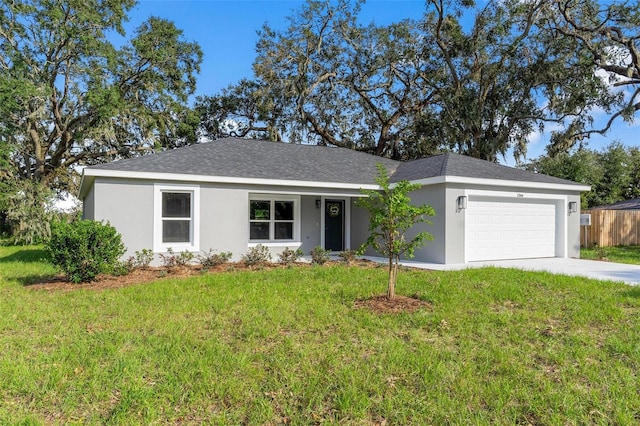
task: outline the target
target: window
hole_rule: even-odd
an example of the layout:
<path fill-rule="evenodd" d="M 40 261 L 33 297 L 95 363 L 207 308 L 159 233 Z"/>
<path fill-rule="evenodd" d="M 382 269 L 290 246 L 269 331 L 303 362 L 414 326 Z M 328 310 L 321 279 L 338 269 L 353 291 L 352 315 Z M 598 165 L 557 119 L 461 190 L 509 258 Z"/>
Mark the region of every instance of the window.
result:
<path fill-rule="evenodd" d="M 191 204 L 192 194 L 189 192 L 162 192 L 162 243 L 189 243 L 191 240 L 191 224 L 192 220 L 191 211 Z"/>
<path fill-rule="evenodd" d="M 154 230 L 154 251 L 161 252 L 169 248 L 179 251 L 187 250 L 192 251 L 198 251 L 199 220 L 197 216 L 199 209 L 199 188 L 190 186 L 163 186 L 155 185 Z"/>
<path fill-rule="evenodd" d="M 251 199 L 249 209 L 249 228 L 250 240 L 255 241 L 293 241 L 296 236 L 296 201 L 291 199 L 262 197 L 256 196 L 261 198 Z"/>

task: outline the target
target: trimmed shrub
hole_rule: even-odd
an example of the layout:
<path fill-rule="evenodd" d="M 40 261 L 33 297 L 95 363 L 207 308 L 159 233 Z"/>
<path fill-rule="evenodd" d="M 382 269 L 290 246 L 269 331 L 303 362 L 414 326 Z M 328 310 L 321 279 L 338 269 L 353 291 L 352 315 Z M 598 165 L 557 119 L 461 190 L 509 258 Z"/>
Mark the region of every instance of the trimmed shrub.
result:
<path fill-rule="evenodd" d="M 312 264 L 322 265 L 326 263 L 329 259 L 329 256 L 330 250 L 327 250 L 322 247 L 318 245 L 318 246 L 311 250 L 310 254 L 312 259 Z"/>
<path fill-rule="evenodd" d="M 245 254 L 241 256 L 241 260 L 245 265 L 250 266 L 259 266 L 271 262 L 272 257 L 269 249 L 265 246 L 259 244 L 254 247 L 250 248 Z"/>
<path fill-rule="evenodd" d="M 62 269 L 67 275 L 70 281 L 77 283 L 92 281 L 99 273 L 113 273 L 119 265 L 119 259 L 126 251 L 119 233 L 109 224 L 86 220 L 81 220 L 70 223 L 58 222 L 52 225 L 51 237 L 47 245 L 53 263 Z"/>
<path fill-rule="evenodd" d="M 299 260 L 299 259 L 303 254 L 302 249 L 298 248 L 294 250 L 287 247 L 279 254 L 279 262 L 286 265 L 290 265 L 294 263 Z"/>

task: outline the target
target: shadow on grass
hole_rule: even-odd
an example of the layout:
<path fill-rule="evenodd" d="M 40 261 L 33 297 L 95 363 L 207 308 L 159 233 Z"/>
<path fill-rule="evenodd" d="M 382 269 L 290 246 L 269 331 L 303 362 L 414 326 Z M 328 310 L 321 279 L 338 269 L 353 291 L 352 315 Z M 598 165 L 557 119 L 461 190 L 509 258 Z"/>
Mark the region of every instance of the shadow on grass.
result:
<path fill-rule="evenodd" d="M 628 290 L 623 292 L 622 295 L 627 297 L 636 298 L 640 298 L 640 286 L 635 286 Z"/>
<path fill-rule="evenodd" d="M 67 283 L 68 281 L 64 276 L 53 274 L 49 274 L 37 275 L 33 274 L 14 278 L 15 281 L 21 285 L 26 287 L 30 286 L 34 286 L 46 284 L 57 283 Z"/>
<path fill-rule="evenodd" d="M 49 262 L 50 259 L 49 254 L 46 250 L 42 249 L 32 249 L 30 248 L 21 250 L 6 256 L 0 257 L 0 263 L 19 262 L 30 263 L 43 262 L 41 261 Z"/>

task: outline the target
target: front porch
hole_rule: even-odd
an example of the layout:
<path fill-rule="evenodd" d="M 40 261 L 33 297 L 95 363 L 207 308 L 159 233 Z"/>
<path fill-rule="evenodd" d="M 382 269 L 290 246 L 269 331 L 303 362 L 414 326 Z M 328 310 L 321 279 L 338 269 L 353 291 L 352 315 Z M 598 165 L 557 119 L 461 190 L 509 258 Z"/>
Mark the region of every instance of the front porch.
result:
<path fill-rule="evenodd" d="M 338 253 L 345 250 L 358 248 L 367 237 L 368 215 L 366 211 L 356 206 L 355 201 L 360 197 L 332 195 L 302 195 L 300 202 L 301 206 L 300 227 L 300 239 L 302 251 L 307 255 L 315 246 L 320 246 L 334 253 Z"/>

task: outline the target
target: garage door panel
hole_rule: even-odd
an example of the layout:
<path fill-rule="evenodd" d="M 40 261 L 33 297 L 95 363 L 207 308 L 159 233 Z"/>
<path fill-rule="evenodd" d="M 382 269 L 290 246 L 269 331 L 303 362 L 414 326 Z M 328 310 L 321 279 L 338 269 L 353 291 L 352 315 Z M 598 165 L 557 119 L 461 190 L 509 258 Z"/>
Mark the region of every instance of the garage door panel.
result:
<path fill-rule="evenodd" d="M 494 199 L 470 198 L 466 215 L 466 261 L 510 259 L 540 257 L 555 257 L 556 222 L 556 204 L 550 201 L 515 200 L 501 201 Z"/>

